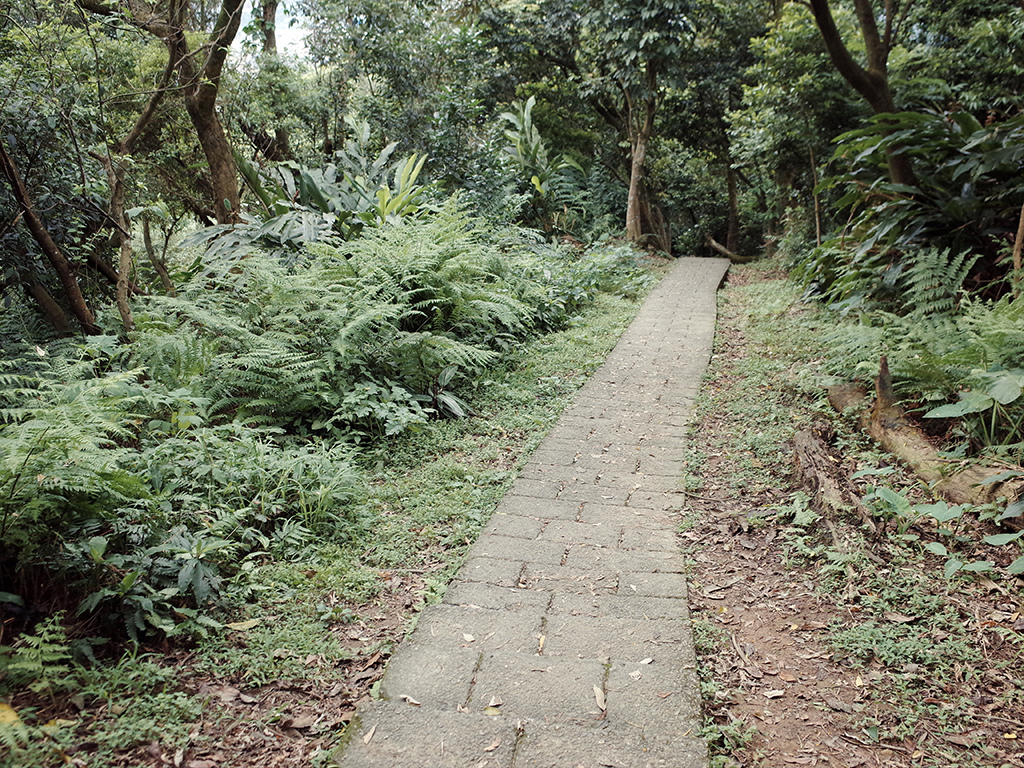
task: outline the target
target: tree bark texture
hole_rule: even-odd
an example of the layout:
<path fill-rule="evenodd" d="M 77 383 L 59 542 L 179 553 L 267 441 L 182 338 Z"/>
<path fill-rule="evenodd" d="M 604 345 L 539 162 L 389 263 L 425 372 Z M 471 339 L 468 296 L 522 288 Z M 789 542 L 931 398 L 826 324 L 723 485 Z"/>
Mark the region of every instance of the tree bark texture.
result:
<path fill-rule="evenodd" d="M 123 169 L 114 155 L 108 154 L 90 153 L 102 166 L 106 173 L 110 190 L 110 204 L 109 213 L 115 229 L 115 238 L 119 248 L 119 261 L 118 278 L 116 282 L 116 304 L 126 332 L 131 332 L 135 328 L 133 316 L 129 302 L 130 292 L 129 276 L 133 266 L 131 227 L 124 212 L 124 178 Z"/>
<path fill-rule="evenodd" d="M 734 263 L 748 263 L 754 260 L 752 257 L 745 257 L 734 253 L 714 239 L 710 234 L 705 234 L 705 241 L 709 247 L 720 254 L 728 258 Z"/>
<path fill-rule="evenodd" d="M 223 0 L 216 25 L 207 42 L 208 55 L 200 68 L 194 64 L 182 26 L 178 26 L 173 37 L 175 49 L 181 62 L 180 69 L 185 87 L 185 106 L 206 158 L 214 193 L 213 207 L 218 224 L 240 222 L 240 194 L 236 168 L 231 148 L 216 110 L 216 101 L 224 65 L 231 44 L 239 28 L 244 0 Z"/>
<path fill-rule="evenodd" d="M 59 334 L 66 335 L 72 333 L 72 327 L 64 311 L 41 282 L 32 274 L 22 274 L 22 283 L 26 292 L 36 303 Z"/>
<path fill-rule="evenodd" d="M 641 189 L 644 185 L 644 176 L 647 148 L 651 133 L 656 106 L 652 98 L 645 100 L 643 117 L 637 122 L 638 117 L 634 112 L 635 107 L 627 91 L 628 124 L 630 129 L 630 144 L 631 148 L 630 171 L 625 228 L 627 239 L 641 246 L 646 245 L 644 228 L 642 224 L 641 207 Z"/>
<path fill-rule="evenodd" d="M 794 437 L 794 456 L 796 469 L 801 482 L 811 492 L 813 508 L 824 514 L 831 511 L 853 511 L 872 532 L 877 531 L 877 525 L 852 484 L 840 458 L 831 446 L 835 436 L 834 429 L 826 422 L 819 422 L 804 430 L 798 431 Z"/>

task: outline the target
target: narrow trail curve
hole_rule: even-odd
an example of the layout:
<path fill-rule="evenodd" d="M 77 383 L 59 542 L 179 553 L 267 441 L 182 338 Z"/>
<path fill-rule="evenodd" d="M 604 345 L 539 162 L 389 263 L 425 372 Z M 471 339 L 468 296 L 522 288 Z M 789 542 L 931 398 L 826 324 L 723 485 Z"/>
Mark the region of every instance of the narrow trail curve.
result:
<path fill-rule="evenodd" d="M 338 763 L 345 768 L 698 768 L 708 765 L 706 745 L 698 738 L 701 716 L 682 555 L 676 543 L 683 447 L 693 401 L 710 356 L 716 320 L 716 292 L 729 268 L 726 259 L 678 259 L 604 363 L 582 389 L 506 495 L 441 604 L 425 608 L 415 630 L 392 657 L 381 684 L 382 699 L 359 708 Z"/>

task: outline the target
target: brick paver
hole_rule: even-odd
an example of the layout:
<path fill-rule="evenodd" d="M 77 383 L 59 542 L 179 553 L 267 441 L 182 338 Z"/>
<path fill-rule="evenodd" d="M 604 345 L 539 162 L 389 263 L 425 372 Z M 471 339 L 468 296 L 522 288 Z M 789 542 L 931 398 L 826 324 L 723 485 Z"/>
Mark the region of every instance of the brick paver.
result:
<path fill-rule="evenodd" d="M 679 259 L 648 299 L 603 366 L 587 382 L 502 501 L 441 604 L 425 608 L 414 631 L 390 661 L 381 684 L 381 699 L 359 708 L 337 762 L 345 768 L 700 768 L 707 765 L 707 747 L 699 737 L 700 709 L 683 562 L 673 539 L 681 498 L 682 448 L 693 401 L 710 355 L 715 323 L 715 294 L 729 265 L 722 259 Z"/>

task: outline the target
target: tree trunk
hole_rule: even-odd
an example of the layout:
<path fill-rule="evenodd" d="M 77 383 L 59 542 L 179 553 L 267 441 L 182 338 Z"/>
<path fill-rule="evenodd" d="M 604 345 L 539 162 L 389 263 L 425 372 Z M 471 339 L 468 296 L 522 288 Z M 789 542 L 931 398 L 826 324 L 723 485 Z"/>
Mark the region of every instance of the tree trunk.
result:
<path fill-rule="evenodd" d="M 642 179 L 639 185 L 637 206 L 640 230 L 643 234 L 643 246 L 652 250 L 661 252 L 667 255 L 671 255 L 671 239 L 666 222 L 659 206 L 652 201 L 646 182 Z"/>
<path fill-rule="evenodd" d="M 891 24 L 887 24 L 884 36 L 880 35 L 871 0 L 854 0 L 854 6 L 866 51 L 867 67 L 863 67 L 857 63 L 843 41 L 834 21 L 828 0 L 809 0 L 811 9 L 833 64 L 846 81 L 866 99 L 875 114 L 896 112 L 895 104 L 888 82 L 887 61 L 891 44 Z M 893 183 L 916 187 L 917 180 L 908 157 L 903 153 L 897 153 L 894 148 L 888 151 L 887 162 L 890 179 Z"/>
<path fill-rule="evenodd" d="M 0 144 L 0 171 L 7 180 L 31 234 L 56 273 L 72 311 L 86 334 L 97 334 L 101 331 L 95 323 L 95 318 L 85 299 L 70 262 L 54 241 L 34 210 L 29 193 L 12 158 L 8 154 L 2 141 Z"/>
<path fill-rule="evenodd" d="M 92 12 L 103 15 L 123 14 L 132 24 L 162 39 L 168 47 L 171 61 L 180 74 L 181 86 L 187 112 L 207 161 L 212 186 L 214 216 L 219 223 L 234 223 L 240 220 L 238 178 L 231 148 L 216 111 L 216 101 L 223 69 L 230 47 L 239 29 L 244 0 L 222 0 L 215 27 L 200 50 L 206 51 L 201 66 L 196 66 L 195 52 L 191 51 L 186 37 L 187 25 L 191 17 L 188 0 L 170 0 L 163 17 L 145 2 L 129 2 L 123 10 L 118 5 L 100 0 L 76 0 L 80 6 Z"/>
<path fill-rule="evenodd" d="M 1020 284 L 1022 265 L 1022 250 L 1024 250 L 1024 205 L 1022 205 L 1012 254 L 1014 298 L 1019 298 L 1020 294 Z"/>
<path fill-rule="evenodd" d="M 731 160 L 727 157 L 726 175 L 728 203 L 728 218 L 726 244 L 728 250 L 735 253 L 739 251 L 739 210 L 736 172 L 732 167 Z"/>
<path fill-rule="evenodd" d="M 167 295 L 172 296 L 176 295 L 175 287 L 171 279 L 165 262 L 163 256 L 157 254 L 153 245 L 151 231 L 151 225 L 148 218 L 143 218 L 143 238 L 145 251 L 150 262 L 156 272 Z"/>
<path fill-rule="evenodd" d="M 32 274 L 22 274 L 22 283 L 26 291 L 36 303 L 58 333 L 62 335 L 71 334 L 71 326 L 66 315 L 63 310 L 41 282 Z"/>
<path fill-rule="evenodd" d="M 831 425 L 823 421 L 796 433 L 793 440 L 795 464 L 803 485 L 811 491 L 813 507 L 820 512 L 839 511 L 853 511 L 873 533 L 877 530 L 874 520 L 850 481 L 847 472 L 843 470 L 841 458 L 831 447 L 835 435 Z"/>
<path fill-rule="evenodd" d="M 641 205 L 641 193 L 650 129 L 645 120 L 645 125 L 640 126 L 631 140 L 630 178 L 627 199 L 627 207 L 625 227 L 627 239 L 639 246 L 645 246 L 645 233 L 642 226 Z"/>
<path fill-rule="evenodd" d="M 106 172 L 110 189 L 110 201 L 109 214 L 113 222 L 120 253 L 118 276 L 116 284 L 116 304 L 126 332 L 132 332 L 135 328 L 133 316 L 129 302 L 130 287 L 129 278 L 133 264 L 131 229 L 124 210 L 124 179 L 123 169 L 111 153 L 101 154 L 97 152 L 89 153 L 100 163 Z"/>
<path fill-rule="evenodd" d="M 237 177 L 237 171 L 231 148 L 217 114 L 214 103 L 186 96 L 186 108 L 201 146 L 206 157 L 214 194 L 213 211 L 219 224 L 236 223 L 240 221 L 240 195 Z"/>
<path fill-rule="evenodd" d="M 262 28 L 264 37 L 263 54 L 275 58 L 279 55 L 276 33 L 276 16 L 279 4 L 278 0 L 262 0 Z M 288 159 L 291 155 L 289 134 L 287 130 L 279 126 L 274 128 L 274 137 L 265 154 L 268 160 L 279 161 Z M 273 104 L 275 119 L 279 120 L 283 117 L 278 104 Z"/>

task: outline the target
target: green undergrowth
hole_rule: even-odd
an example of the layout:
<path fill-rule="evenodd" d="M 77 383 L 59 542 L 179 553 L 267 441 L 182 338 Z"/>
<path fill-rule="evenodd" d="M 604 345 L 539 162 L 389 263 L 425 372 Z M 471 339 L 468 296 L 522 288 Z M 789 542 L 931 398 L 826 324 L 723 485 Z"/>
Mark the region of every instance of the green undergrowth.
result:
<path fill-rule="evenodd" d="M 315 520 L 298 516 L 294 528 L 269 529 L 231 575 L 217 582 L 222 607 L 208 616 L 190 615 L 191 634 L 178 633 L 183 647 L 195 644 L 182 669 L 173 658 L 129 656 L 114 664 L 89 661 L 105 649 L 67 638 L 59 620 L 39 626 L 6 652 L 2 682 L 8 691 L 30 684 L 40 688 L 31 704 L 0 705 L 0 737 L 11 766 L 63 765 L 70 748 L 87 742 L 92 766 L 121 765 L 114 752 L 156 740 L 168 754 L 198 738 L 192 730 L 203 701 L 184 692 L 188 679 L 230 681 L 242 689 L 310 681 L 327 687 L 347 676 L 346 659 L 387 656 L 404 623 L 396 618 L 391 632 L 379 632 L 357 649 L 343 646 L 339 635 L 396 608 L 386 602 L 389 580 L 399 577 L 414 586 L 405 605 L 409 608 L 439 600 L 470 546 L 521 466 L 589 375 L 601 364 L 635 314 L 652 281 L 638 281 L 625 297 L 589 289 L 591 301 L 561 330 L 522 342 L 459 394 L 474 407 L 470 418 L 427 420 L 417 428 L 345 451 L 343 469 L 359 480 L 346 480 L 344 490 L 359 503 L 347 502 L 344 527 L 313 527 Z M 244 528 L 266 513 L 277 497 L 293 493 L 296 483 L 259 472 L 260 442 L 245 447 L 228 435 L 211 435 L 218 448 L 234 448 L 232 473 L 246 476 L 263 495 L 211 519 L 211 524 Z M 317 497 L 314 487 L 306 501 L 314 513 Z M 219 495 L 207 503 L 228 502 L 223 484 Z M 43 687 L 50 679 L 58 682 L 52 691 Z M 194 450 L 177 457 L 188 461 Z"/>
<path fill-rule="evenodd" d="M 369 483 L 366 509 L 359 534 L 347 542 L 327 542 L 304 559 L 265 565 L 247 576 L 257 600 L 240 608 L 240 621 L 257 622 L 243 633 L 218 635 L 205 642 L 200 667 L 216 675 L 238 676 L 257 684 L 278 678 L 295 679 L 323 676 L 325 671 L 302 664 L 308 654 L 338 655 L 329 628 L 355 622 L 378 611 L 379 598 L 392 574 L 424 573 L 424 585 L 417 599 L 428 603 L 439 600 L 466 553 L 522 465 L 590 374 L 600 365 L 636 313 L 638 302 L 604 295 L 572 327 L 527 345 L 506 365 L 490 373 L 473 400 L 478 417 L 431 422 L 414 435 L 396 437 L 363 454 L 361 461 Z"/>
<path fill-rule="evenodd" d="M 728 441 L 711 451 L 690 448 L 687 484 L 695 491 L 707 492 L 702 475 L 710 460 L 728 461 L 730 472 L 715 474 L 714 485 L 730 493 L 752 495 L 776 487 L 792 461 L 788 444 L 797 421 L 814 417 L 828 407 L 816 378 L 823 318 L 809 306 L 800 302 L 800 292 L 769 261 L 750 265 L 733 265 L 730 280 L 719 296 L 719 329 L 705 383 L 695 405 L 695 422 L 708 422 L 728 436 Z"/>
<path fill-rule="evenodd" d="M 1016 667 L 1023 641 L 1014 623 L 1021 601 L 1019 536 L 995 528 L 996 512 L 988 508 L 955 507 L 933 497 L 930 490 L 883 455 L 824 401 L 824 387 L 830 381 L 829 340 L 835 338 L 837 315 L 800 301 L 799 290 L 769 263 L 733 267 L 729 283 L 720 295 L 720 319 L 715 351 L 697 407 L 698 439 L 694 440 L 686 488 L 696 497 L 720 499 L 753 529 L 771 523 L 779 532 L 784 566 L 817 585 L 821 596 L 835 604 L 835 619 L 822 637 L 833 660 L 859 681 L 859 696 L 849 721 L 849 731 L 866 743 L 898 746 L 916 754 L 914 766 L 1004 765 L 1020 735 L 1021 679 Z M 823 420 L 829 421 L 837 432 L 833 444 L 881 532 L 872 535 L 851 511 L 820 511 L 804 491 L 793 487 L 792 440 L 797 430 Z M 715 656 L 732 652 L 727 635 L 717 632 L 715 622 L 697 619 L 697 635 L 707 719 L 705 732 L 714 749 L 713 765 L 761 765 L 748 749 L 754 737 L 749 726 L 728 714 L 729 691 L 712 675 Z M 998 744 L 988 744 L 971 734 L 982 727 L 1006 732 Z"/>

